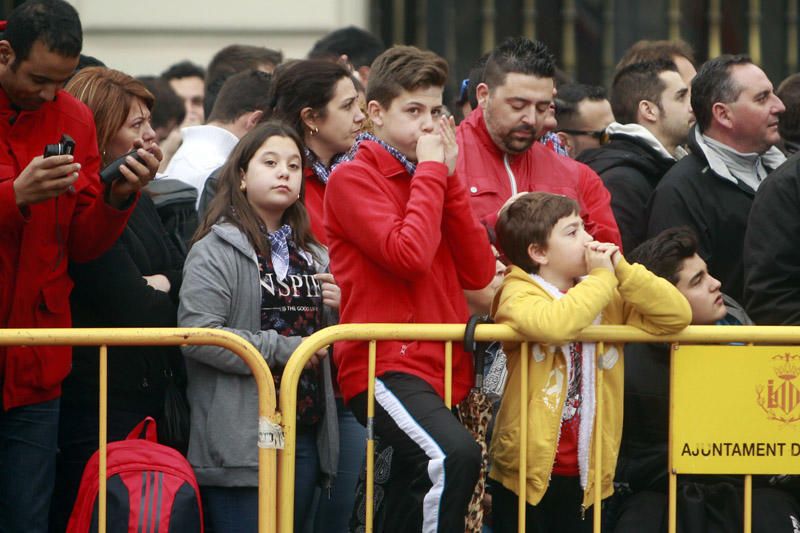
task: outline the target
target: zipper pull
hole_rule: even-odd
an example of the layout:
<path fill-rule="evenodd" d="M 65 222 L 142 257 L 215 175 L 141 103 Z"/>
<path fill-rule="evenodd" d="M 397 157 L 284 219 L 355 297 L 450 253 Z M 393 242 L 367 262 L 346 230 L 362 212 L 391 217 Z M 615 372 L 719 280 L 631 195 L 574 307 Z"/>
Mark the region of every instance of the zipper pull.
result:
<path fill-rule="evenodd" d="M 586 508 L 584 505 L 581 505 L 580 508 L 580 517 L 581 521 L 583 521 L 585 520 L 585 516 Z"/>
<path fill-rule="evenodd" d="M 400 354 L 400 356 L 404 356 L 406 353 L 408 347 L 406 344 L 402 344 L 404 345 L 401 345 Z"/>

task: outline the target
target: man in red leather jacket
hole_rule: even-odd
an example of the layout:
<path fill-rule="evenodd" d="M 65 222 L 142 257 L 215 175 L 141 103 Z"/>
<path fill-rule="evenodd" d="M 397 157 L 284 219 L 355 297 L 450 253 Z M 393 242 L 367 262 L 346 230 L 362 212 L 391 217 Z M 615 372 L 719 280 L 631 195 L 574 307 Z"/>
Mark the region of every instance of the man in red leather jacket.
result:
<path fill-rule="evenodd" d="M 72 285 L 67 269 L 69 261 L 83 262 L 97 257 L 115 242 L 125 225 L 140 188 L 155 175 L 160 153 L 138 152 L 145 164 L 130 160 L 122 171 L 123 177 L 107 188 L 99 182 L 99 155 L 92 111 L 60 89 L 76 69 L 82 44 L 82 30 L 76 10 L 64 1 L 30 0 L 12 11 L 0 43 L 0 240 L 0 328 L 62 328 L 71 326 L 69 296 Z M 0 381 L 2 388 L 0 419 L 0 532 L 47 531 L 47 517 L 54 476 L 60 385 L 71 367 L 71 348 L 62 346 L 0 347 Z M 42 157 L 45 145 L 59 142 L 63 133 L 75 140 L 74 154 Z"/>
<path fill-rule="evenodd" d="M 457 136 L 459 151 L 456 174 L 466 181 L 474 214 L 490 229 L 494 228 L 498 211 L 509 198 L 519 193 L 541 191 L 564 195 L 573 198 L 579 203 L 587 231 L 597 240 L 621 245 L 621 237 L 610 206 L 610 195 L 597 174 L 587 166 L 560 155 L 536 141 L 545 133 L 554 95 L 555 60 L 543 43 L 516 36 L 501 43 L 491 54 L 486 64 L 482 83 L 477 85 L 476 92 L 479 105 L 458 127 Z"/>

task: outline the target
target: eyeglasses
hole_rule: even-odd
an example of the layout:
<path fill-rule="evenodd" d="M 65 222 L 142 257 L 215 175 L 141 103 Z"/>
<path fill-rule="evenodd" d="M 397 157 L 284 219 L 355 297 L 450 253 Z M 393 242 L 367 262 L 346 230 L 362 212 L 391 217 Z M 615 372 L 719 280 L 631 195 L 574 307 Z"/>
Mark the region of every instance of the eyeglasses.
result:
<path fill-rule="evenodd" d="M 582 130 L 566 129 L 557 130 L 567 134 L 574 135 L 582 135 L 589 136 L 597 140 L 602 144 L 607 143 L 609 139 L 608 134 L 605 130 L 590 131 Z"/>

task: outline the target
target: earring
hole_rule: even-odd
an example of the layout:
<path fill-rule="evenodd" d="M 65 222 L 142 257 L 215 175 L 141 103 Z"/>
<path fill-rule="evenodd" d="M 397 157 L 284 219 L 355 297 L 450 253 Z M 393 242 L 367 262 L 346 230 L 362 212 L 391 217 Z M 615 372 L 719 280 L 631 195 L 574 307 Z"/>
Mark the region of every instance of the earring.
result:
<path fill-rule="evenodd" d="M 313 136 L 319 133 L 319 131 L 318 127 L 314 126 L 310 128 L 310 135 Z"/>
<path fill-rule="evenodd" d="M 240 191 L 245 192 L 246 190 L 246 185 L 245 181 L 242 180 L 240 183 Z"/>

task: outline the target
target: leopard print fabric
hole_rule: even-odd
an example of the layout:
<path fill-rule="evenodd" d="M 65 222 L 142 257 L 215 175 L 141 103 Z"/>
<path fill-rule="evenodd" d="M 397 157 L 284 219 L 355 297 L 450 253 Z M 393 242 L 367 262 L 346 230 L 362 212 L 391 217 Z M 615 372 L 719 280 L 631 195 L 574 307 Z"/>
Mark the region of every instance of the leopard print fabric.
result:
<path fill-rule="evenodd" d="M 480 474 L 467 510 L 467 514 L 465 518 L 465 533 L 480 533 L 483 525 L 484 510 L 483 506 L 486 489 L 486 478 L 488 470 L 488 449 L 486 439 L 486 432 L 492 418 L 492 407 L 491 400 L 481 391 L 473 389 L 465 400 L 458 405 L 459 418 L 464 426 L 468 429 L 480 446 L 482 460 Z"/>

